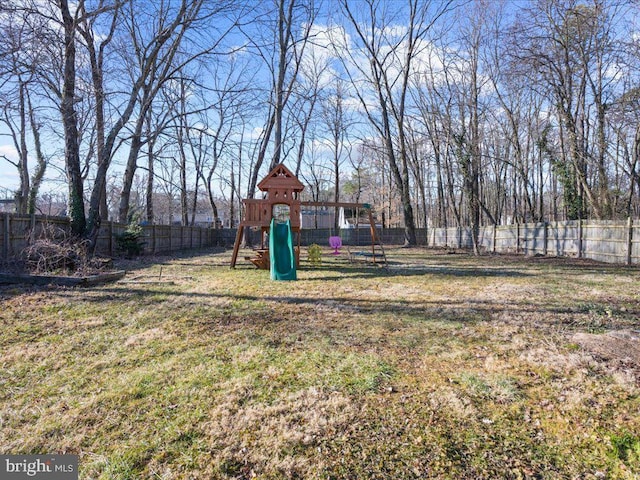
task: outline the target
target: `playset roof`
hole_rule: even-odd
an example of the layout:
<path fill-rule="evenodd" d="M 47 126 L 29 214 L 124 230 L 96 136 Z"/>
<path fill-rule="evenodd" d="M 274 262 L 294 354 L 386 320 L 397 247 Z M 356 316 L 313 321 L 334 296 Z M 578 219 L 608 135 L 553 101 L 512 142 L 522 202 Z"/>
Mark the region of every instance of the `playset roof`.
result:
<path fill-rule="evenodd" d="M 268 191 L 271 189 L 289 189 L 294 192 L 300 192 L 304 190 L 304 186 L 290 170 L 282 164 L 277 164 L 258 185 L 258 188 L 262 191 Z"/>

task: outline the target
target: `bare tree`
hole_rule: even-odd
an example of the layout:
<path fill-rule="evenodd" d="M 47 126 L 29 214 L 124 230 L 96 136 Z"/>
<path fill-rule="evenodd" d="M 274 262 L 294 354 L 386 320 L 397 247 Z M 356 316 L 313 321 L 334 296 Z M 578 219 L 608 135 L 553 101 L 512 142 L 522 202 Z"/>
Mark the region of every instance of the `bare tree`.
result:
<path fill-rule="evenodd" d="M 605 161 L 607 153 L 606 126 L 606 112 L 607 108 L 605 72 L 609 65 L 608 55 L 611 43 L 611 9 L 607 10 L 604 3 L 597 0 L 584 4 L 571 0 L 546 0 L 535 3 L 533 7 L 526 10 L 525 16 L 513 31 L 515 48 L 511 54 L 522 67 L 521 73 L 546 93 L 558 116 L 562 158 L 554 167 L 564 180 L 565 198 L 572 218 L 583 218 L 590 207 L 595 218 L 604 218 L 610 215 L 610 195 Z M 565 194 L 574 190 L 574 196 Z M 595 120 L 591 115 L 595 110 Z M 595 139 L 591 136 L 595 131 Z"/>
<path fill-rule="evenodd" d="M 334 86 L 322 102 L 321 113 L 324 125 L 326 126 L 328 134 L 328 141 L 332 156 L 331 161 L 334 185 L 333 198 L 334 202 L 340 202 L 341 166 L 345 159 L 344 154 L 347 131 L 351 123 L 347 116 L 344 105 L 346 93 L 345 92 L 345 86 L 342 80 L 336 76 Z M 334 219 L 334 227 L 337 231 L 339 223 L 338 209 L 336 208 Z"/>
<path fill-rule="evenodd" d="M 253 198 L 259 175 L 270 147 L 273 141 L 273 155 L 270 164 L 270 169 L 282 161 L 284 114 L 288 102 L 294 91 L 305 50 L 309 41 L 317 12 L 313 0 L 274 0 L 274 5 L 258 22 L 258 32 L 254 29 L 245 33 L 249 44 L 266 65 L 271 80 L 270 91 L 264 93 L 269 99 L 267 115 L 255 161 L 252 166 L 247 192 L 248 198 Z M 275 20 L 268 20 L 273 16 Z"/>
<path fill-rule="evenodd" d="M 330 78 L 329 59 L 326 46 L 315 43 L 305 52 L 300 71 L 300 80 L 294 86 L 297 90 L 291 109 L 291 113 L 299 130 L 295 174 L 299 176 L 307 145 L 307 135 L 317 115 L 316 108 L 320 102 L 326 85 Z"/>
<path fill-rule="evenodd" d="M 79 22 L 76 28 L 79 35 L 83 39 L 90 65 L 94 102 L 96 143 L 95 148 L 97 164 L 97 170 L 90 201 L 88 219 L 88 237 L 95 239 L 100 223 L 97 218 L 107 219 L 108 215 L 106 192 L 106 178 L 117 135 L 128 119 L 131 114 L 132 109 L 125 109 L 120 119 L 116 121 L 108 135 L 106 131 L 105 106 L 107 95 L 104 80 L 105 59 L 107 48 L 113 40 L 123 1 L 116 0 L 112 5 L 102 3 L 98 5 L 97 10 L 110 16 L 106 35 L 100 35 L 94 31 L 97 22 L 101 16 L 94 12 L 87 14 L 84 1 L 78 4 L 80 15 Z"/>
<path fill-rule="evenodd" d="M 45 172 L 48 162 L 43 150 L 41 139 L 41 126 L 37 116 L 36 109 L 32 103 L 30 91 L 31 87 L 29 80 L 24 78 L 18 70 L 12 70 L 16 76 L 17 88 L 4 97 L 3 114 L 0 120 L 6 126 L 18 156 L 17 162 L 5 155 L 0 157 L 12 165 L 17 169 L 20 183 L 15 195 L 17 213 L 35 214 L 36 206 L 36 200 Z M 36 160 L 35 170 L 30 174 L 29 158 L 31 149 L 27 137 L 30 130 L 32 140 L 32 145 Z"/>
<path fill-rule="evenodd" d="M 199 121 L 207 131 L 202 141 L 206 143 L 207 153 L 201 164 L 198 173 L 205 186 L 209 203 L 213 213 L 214 222 L 219 223 L 220 217 L 215 189 L 215 181 L 219 180 L 230 192 L 229 209 L 229 222 L 234 223 L 236 204 L 241 197 L 239 183 L 241 178 L 243 147 L 242 137 L 246 122 L 245 118 L 250 118 L 255 108 L 255 93 L 250 86 L 255 77 L 249 63 L 243 61 L 236 55 L 230 55 L 217 62 L 213 62 L 205 67 L 206 75 L 212 79 L 203 86 L 201 104 L 210 106 L 199 112 Z"/>
<path fill-rule="evenodd" d="M 130 147 L 123 179 L 123 186 L 118 217 L 121 222 L 126 222 L 128 215 L 130 191 L 137 165 L 137 160 L 144 142 L 143 131 L 146 113 L 161 87 L 195 61 L 214 53 L 229 31 L 235 27 L 235 21 L 231 20 L 225 29 L 218 31 L 211 26 L 206 38 L 198 38 L 198 46 L 193 45 L 188 50 L 185 45 L 189 33 L 195 33 L 218 15 L 225 15 L 232 11 L 233 1 L 227 1 L 210 4 L 203 0 L 192 1 L 181 0 L 178 9 L 172 9 L 170 5 L 162 3 L 155 13 L 154 30 L 147 34 L 143 34 L 139 24 L 144 9 L 148 9 L 148 4 L 140 5 L 138 9 L 130 8 L 126 14 L 128 32 L 135 51 L 132 77 L 136 79 L 128 103 L 138 107 L 138 115 L 130 139 Z M 189 52 L 183 55 L 177 55 L 182 49 Z"/>
<path fill-rule="evenodd" d="M 350 73 L 353 86 L 369 121 L 383 141 L 388 161 L 402 205 L 405 228 L 405 244 L 414 246 L 417 242 L 410 184 L 409 152 L 406 126 L 408 114 L 408 91 L 415 58 L 424 47 L 427 35 L 439 19 L 452 8 L 453 2 L 422 2 L 410 0 L 399 10 L 397 3 L 390 4 L 377 0 L 366 0 L 356 12 L 349 1 L 343 0 L 341 4 L 350 26 L 354 29 L 359 48 L 366 52 L 366 62 L 353 56 L 353 49 L 344 50 L 352 55 L 345 59 L 347 70 L 354 69 L 364 78 L 368 91 L 364 89 L 359 78 Z M 375 96 L 375 110 L 369 96 L 370 92 Z M 398 25 L 404 25 L 403 29 L 394 28 Z"/>
<path fill-rule="evenodd" d="M 59 6 L 64 34 L 64 46 L 62 87 L 60 109 L 64 133 L 65 145 L 65 165 L 68 183 L 68 210 L 71 226 L 71 231 L 78 236 L 84 234 L 86 225 L 83 180 L 80 167 L 80 155 L 78 127 L 78 122 L 75 107 L 76 81 L 76 42 L 75 37 L 81 9 L 77 9 L 72 15 L 67 0 L 59 0 Z"/>

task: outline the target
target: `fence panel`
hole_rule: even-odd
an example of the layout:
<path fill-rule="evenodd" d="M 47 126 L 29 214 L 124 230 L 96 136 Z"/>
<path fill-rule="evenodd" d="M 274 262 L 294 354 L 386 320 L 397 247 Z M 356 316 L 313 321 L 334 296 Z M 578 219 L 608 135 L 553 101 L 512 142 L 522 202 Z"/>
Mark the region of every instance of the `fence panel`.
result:
<path fill-rule="evenodd" d="M 556 256 L 579 256 L 579 234 L 580 228 L 579 221 L 565 221 L 563 222 L 554 222 L 549 225 L 548 254 Z"/>
<path fill-rule="evenodd" d="M 447 246 L 448 242 L 448 229 L 442 228 L 431 228 L 430 240 L 427 244 L 435 247 L 443 247 Z"/>
<path fill-rule="evenodd" d="M 46 235 L 50 237 L 55 236 L 60 238 L 67 237 L 70 233 L 69 219 L 62 217 L 56 217 L 21 215 L 5 213 L 0 215 L 0 261 L 5 261 L 16 257 L 28 244 L 31 239 L 36 239 Z M 227 246 L 232 245 L 235 238 L 235 230 L 214 230 L 209 228 L 160 225 L 143 225 L 143 254 L 167 253 L 188 248 L 198 248 L 219 245 Z M 102 223 L 96 241 L 96 253 L 103 255 L 117 255 L 117 245 L 116 238 L 126 230 L 127 225 L 107 221 Z"/>
<path fill-rule="evenodd" d="M 547 223 L 534 223 L 532 224 L 524 224 L 521 228 L 521 247 L 524 254 L 529 255 L 545 255 L 547 252 Z"/>
<path fill-rule="evenodd" d="M 97 239 L 96 251 L 100 254 L 114 256 L 117 252 L 117 242 L 116 238 L 127 230 L 127 225 L 108 221 L 101 224 Z"/>
<path fill-rule="evenodd" d="M 382 244 L 395 245 L 403 245 L 405 242 L 405 228 L 392 228 L 382 229 L 378 228 L 377 233 Z M 428 234 L 430 233 L 430 229 L 422 228 L 417 228 L 415 232 L 418 245 L 428 245 Z"/>
<path fill-rule="evenodd" d="M 31 232 L 32 230 L 32 216 L 27 216 L 17 215 L 12 217 L 9 223 L 9 236 L 11 248 L 11 254 L 14 255 L 18 254 L 28 246 Z M 61 232 L 61 236 L 64 236 L 64 232 Z"/>
<path fill-rule="evenodd" d="M 172 242 L 171 239 L 171 231 L 172 227 L 168 225 L 157 225 L 156 228 L 156 241 L 155 250 L 153 253 L 157 254 L 169 252 L 171 251 Z"/>
<path fill-rule="evenodd" d="M 355 229 L 342 229 L 339 231 L 339 235 L 342 239 L 343 245 L 356 246 L 362 246 L 371 245 L 372 241 L 371 232 L 369 228 L 359 228 Z"/>
<path fill-rule="evenodd" d="M 627 259 L 628 249 L 628 226 L 619 222 L 611 221 L 593 221 L 583 224 L 583 241 L 582 239 L 583 256 L 599 261 L 613 263 L 625 263 Z"/>
<path fill-rule="evenodd" d="M 153 225 L 143 227 L 143 254 L 155 254 L 156 244 L 157 226 Z"/>
<path fill-rule="evenodd" d="M 485 226 L 479 228 L 478 240 L 478 244 L 480 248 L 484 249 L 486 251 L 492 251 L 493 247 L 494 227 L 492 226 Z"/>
<path fill-rule="evenodd" d="M 495 248 L 496 252 L 511 253 L 515 253 L 518 251 L 519 241 L 519 230 L 517 225 L 505 225 L 496 227 L 495 242 L 496 247 Z"/>
<path fill-rule="evenodd" d="M 184 249 L 188 249 L 191 247 L 191 243 L 190 228 L 188 227 L 180 227 L 180 235 L 181 239 L 180 240 L 181 250 Z"/>
<path fill-rule="evenodd" d="M 320 228 L 316 229 L 300 229 L 300 244 L 307 246 L 313 244 L 317 244 L 321 246 L 327 246 L 329 237 L 335 234 L 334 229 L 324 228 Z"/>
<path fill-rule="evenodd" d="M 629 263 L 640 264 L 640 226 L 639 222 L 635 222 L 637 223 L 632 224 L 630 229 L 629 248 Z"/>
<path fill-rule="evenodd" d="M 226 247 L 233 247 L 237 233 L 237 229 L 233 228 L 234 229 L 225 229 L 209 230 L 208 235 L 209 233 L 210 238 L 209 245 L 216 245 Z"/>

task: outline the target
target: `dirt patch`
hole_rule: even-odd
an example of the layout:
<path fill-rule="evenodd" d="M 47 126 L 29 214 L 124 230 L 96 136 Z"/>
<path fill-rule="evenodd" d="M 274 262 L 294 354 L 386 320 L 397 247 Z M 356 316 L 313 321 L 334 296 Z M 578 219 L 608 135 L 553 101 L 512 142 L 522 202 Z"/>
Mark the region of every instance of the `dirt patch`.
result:
<path fill-rule="evenodd" d="M 579 345 L 593 355 L 598 357 L 605 361 L 615 368 L 627 371 L 631 370 L 638 381 L 640 381 L 640 332 L 632 330 L 617 330 L 602 334 L 580 333 L 573 334 L 572 341 Z"/>

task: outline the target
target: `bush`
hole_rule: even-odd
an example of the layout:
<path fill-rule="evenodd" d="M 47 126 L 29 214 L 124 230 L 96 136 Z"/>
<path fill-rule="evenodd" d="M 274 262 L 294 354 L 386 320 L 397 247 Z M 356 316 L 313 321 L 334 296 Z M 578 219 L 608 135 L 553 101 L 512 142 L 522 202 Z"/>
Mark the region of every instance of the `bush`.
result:
<path fill-rule="evenodd" d="M 145 243 L 143 240 L 143 236 L 144 232 L 142 226 L 131 223 L 123 233 L 115 236 L 117 251 L 128 257 L 134 257 L 142 254 Z"/>

